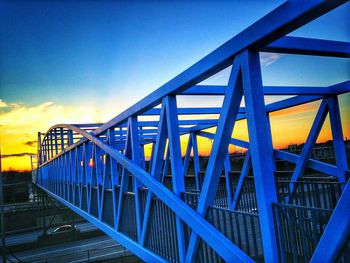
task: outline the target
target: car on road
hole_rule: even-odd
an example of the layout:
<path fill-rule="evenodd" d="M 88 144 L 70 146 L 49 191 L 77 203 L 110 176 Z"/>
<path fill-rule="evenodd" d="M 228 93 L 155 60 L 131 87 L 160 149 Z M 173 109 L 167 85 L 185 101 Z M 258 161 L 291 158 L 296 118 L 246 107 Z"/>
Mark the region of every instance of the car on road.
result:
<path fill-rule="evenodd" d="M 64 225 L 60 226 L 56 228 L 52 231 L 51 230 L 49 234 L 56 234 L 61 233 L 76 232 L 77 230 L 77 228 L 73 225 Z"/>

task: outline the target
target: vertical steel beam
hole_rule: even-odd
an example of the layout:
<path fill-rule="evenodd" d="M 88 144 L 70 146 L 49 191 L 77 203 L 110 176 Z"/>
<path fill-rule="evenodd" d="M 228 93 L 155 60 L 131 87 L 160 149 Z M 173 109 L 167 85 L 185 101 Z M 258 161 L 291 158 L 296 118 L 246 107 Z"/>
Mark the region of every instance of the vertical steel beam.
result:
<path fill-rule="evenodd" d="M 184 178 L 187 174 L 190 160 L 190 156 L 192 148 L 192 138 L 190 134 L 188 139 L 186 152 L 184 160 L 183 169 L 183 176 Z"/>
<path fill-rule="evenodd" d="M 145 171 L 146 169 L 146 162 L 145 157 L 144 144 L 141 145 L 140 143 L 140 152 L 141 162 L 141 166 Z M 139 131 L 142 135 L 143 133 L 143 127 L 139 127 Z"/>
<path fill-rule="evenodd" d="M 65 146 L 64 139 L 64 137 L 63 128 L 60 128 L 60 135 L 61 147 L 61 151 L 63 151 Z"/>
<path fill-rule="evenodd" d="M 50 131 L 49 136 L 49 141 L 50 155 L 50 159 L 52 159 L 54 155 L 53 144 L 53 135 L 52 131 Z"/>
<path fill-rule="evenodd" d="M 85 157 L 87 161 L 86 172 L 85 177 L 86 175 L 86 198 L 87 208 L 87 212 L 90 213 L 91 195 L 92 174 L 93 169 L 94 169 L 93 165 L 95 164 L 93 163 L 94 157 L 94 149 L 93 144 L 89 142 L 89 143 L 86 144 L 86 152 L 85 150 L 86 157 Z M 91 148 L 90 146 L 91 144 Z"/>
<path fill-rule="evenodd" d="M 270 141 L 268 142 L 271 146 L 272 144 L 272 149 L 273 147 L 272 132 L 271 124 L 270 119 L 270 114 L 268 113 L 267 112 L 266 116 L 268 127 L 271 127 L 268 130 L 268 138 L 266 138 Z M 274 166 L 274 171 L 276 171 L 276 165 L 275 161 L 273 162 Z"/>
<path fill-rule="evenodd" d="M 63 172 L 62 176 L 63 180 L 63 198 L 66 199 L 67 199 L 68 194 L 67 193 L 68 175 L 67 177 L 68 171 L 68 167 L 69 169 L 68 162 L 68 153 L 67 153 L 63 155 Z"/>
<path fill-rule="evenodd" d="M 200 164 L 198 150 L 197 136 L 195 133 L 191 133 L 193 147 L 193 154 L 194 170 L 195 174 L 196 188 L 198 190 L 200 190 L 201 187 L 199 181 Z"/>
<path fill-rule="evenodd" d="M 68 132 L 67 137 L 68 135 L 68 146 L 72 145 L 73 143 L 73 131 L 71 130 L 66 131 Z"/>
<path fill-rule="evenodd" d="M 99 220 L 103 221 L 103 218 L 105 214 L 105 212 L 109 212 L 109 210 L 105 211 L 104 208 L 105 197 L 105 193 L 107 190 L 111 185 L 111 170 L 110 161 L 111 161 L 108 155 L 106 154 L 102 156 L 104 156 L 104 161 L 102 175 L 102 185 L 100 203 Z M 109 143 L 108 133 L 107 135 L 106 142 Z"/>
<path fill-rule="evenodd" d="M 229 204 L 233 203 L 232 202 L 231 184 L 229 174 L 231 170 L 230 155 L 228 150 L 224 163 L 225 181 L 226 185 L 227 197 L 227 203 Z"/>
<path fill-rule="evenodd" d="M 131 143 L 132 161 L 137 165 L 141 167 L 141 153 L 139 136 L 138 122 L 137 117 L 129 117 L 128 124 L 131 136 Z M 138 179 L 134 176 L 133 177 L 133 188 L 135 196 L 136 221 L 137 231 L 137 235 L 139 242 L 141 238 L 141 209 L 140 204 L 139 189 L 142 185 Z"/>
<path fill-rule="evenodd" d="M 71 202 L 72 194 L 72 182 L 73 174 L 72 163 L 72 159 L 73 151 L 69 151 L 68 154 L 68 178 L 67 182 L 68 182 L 67 188 L 68 196 L 68 201 Z"/>
<path fill-rule="evenodd" d="M 333 147 L 336 161 L 336 165 L 338 170 L 338 180 L 342 183 L 346 182 L 346 171 L 350 168 L 348 168 L 346 152 L 343 135 L 341 119 L 337 94 L 328 98 L 328 104 L 329 114 L 331 126 L 333 141 Z"/>
<path fill-rule="evenodd" d="M 273 148 L 271 142 L 268 138 L 270 134 L 269 129 L 270 129 L 266 114 L 262 84 L 259 54 L 247 50 L 242 53 L 242 64 L 243 86 L 246 108 L 248 130 L 250 145 L 250 151 L 255 180 L 255 185 L 259 212 L 259 216 L 264 253 L 265 262 L 278 262 L 278 250 L 276 238 L 276 231 L 274 221 L 272 204 L 277 202 L 277 198 L 276 193 L 274 177 L 274 157 Z"/>
<path fill-rule="evenodd" d="M 83 207 L 83 201 L 85 197 L 83 194 L 83 190 L 85 186 L 86 188 L 86 178 L 88 162 L 86 153 L 87 149 L 86 150 L 87 146 L 88 143 L 84 143 L 81 147 L 82 147 L 81 156 L 80 176 L 80 184 L 79 193 L 80 197 L 79 202 L 79 208 L 82 209 Z"/>
<path fill-rule="evenodd" d="M 75 206 L 76 205 L 75 200 L 76 202 L 76 188 L 78 172 L 77 166 L 78 164 L 78 147 L 77 147 L 72 151 L 71 151 L 73 156 L 72 157 L 71 163 L 72 169 L 71 167 L 72 173 L 72 187 L 71 185 L 72 193 L 72 202 Z"/>
<path fill-rule="evenodd" d="M 149 169 L 148 167 L 149 174 L 152 170 L 153 160 L 155 152 L 155 144 L 153 141 L 152 146 L 152 147 L 149 163 Z"/>
<path fill-rule="evenodd" d="M 97 186 L 96 173 L 96 167 L 95 169 L 96 163 L 96 155 L 97 157 L 96 149 L 97 147 L 94 143 L 92 146 L 92 150 L 91 159 L 88 160 L 92 160 L 90 170 L 91 170 L 89 176 L 88 184 L 88 188 L 87 191 L 89 192 L 88 197 L 88 213 L 91 213 L 92 206 L 93 190 L 94 187 Z"/>
<path fill-rule="evenodd" d="M 55 143 L 55 153 L 57 156 L 58 152 L 58 137 L 57 128 L 54 129 Z"/>
<path fill-rule="evenodd" d="M 0 214 L 1 232 L 1 237 L 2 243 L 1 241 L 2 247 L 2 261 L 5 263 L 7 262 L 7 256 L 6 241 L 5 222 L 5 216 L 3 196 L 4 191 L 3 190 L 3 178 L 2 167 L 2 163 L 1 146 L 0 149 L 0 207 L 1 211 L 0 209 L 1 216 Z"/>
<path fill-rule="evenodd" d="M 97 215 L 98 218 L 100 214 L 102 217 L 102 207 L 101 203 L 102 197 L 103 179 L 104 157 L 103 152 L 97 145 L 95 148 L 95 161 L 94 165 L 95 177 L 94 177 L 95 182 L 93 186 L 97 187 L 97 210 L 98 212 Z"/>
<path fill-rule="evenodd" d="M 39 166 L 43 163 L 42 159 L 43 155 L 42 143 L 41 138 L 41 132 L 38 132 L 37 139 L 37 171 L 39 170 Z"/>
<path fill-rule="evenodd" d="M 119 176 L 118 171 L 118 165 L 116 161 L 116 160 L 111 157 L 110 158 L 111 180 L 112 188 L 112 202 L 113 208 L 112 206 L 114 228 L 116 228 L 117 224 L 117 205 L 118 207 L 117 199 L 116 186 L 118 185 L 119 179 L 118 181 Z M 113 147 L 115 147 L 116 143 L 115 138 L 115 133 L 114 129 L 108 129 L 107 135 L 108 141 L 109 144 Z"/>
<path fill-rule="evenodd" d="M 180 137 L 178 120 L 176 100 L 176 96 L 169 95 L 163 100 L 166 105 L 166 116 L 168 132 L 169 141 L 168 148 L 169 146 L 170 159 L 172 175 L 173 191 L 177 196 L 181 198 L 181 193 L 184 192 L 184 180 L 182 162 L 180 142 Z M 185 242 L 185 238 L 183 224 L 182 220 L 177 216 L 176 219 L 176 225 L 178 241 L 178 245 L 180 262 L 184 262 L 186 253 Z"/>

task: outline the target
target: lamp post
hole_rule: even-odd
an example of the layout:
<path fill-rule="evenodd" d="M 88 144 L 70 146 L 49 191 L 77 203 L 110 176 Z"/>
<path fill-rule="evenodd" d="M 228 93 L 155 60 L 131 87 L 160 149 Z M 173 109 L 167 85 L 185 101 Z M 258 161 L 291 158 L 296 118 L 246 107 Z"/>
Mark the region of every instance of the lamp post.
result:
<path fill-rule="evenodd" d="M 7 263 L 6 248 L 6 243 L 5 224 L 4 212 L 3 197 L 3 183 L 2 170 L 1 163 L 2 159 L 1 152 L 1 145 L 0 148 L 0 202 L 1 212 L 0 210 L 1 216 L 1 226 L 2 252 L 2 256 L 3 262 Z"/>

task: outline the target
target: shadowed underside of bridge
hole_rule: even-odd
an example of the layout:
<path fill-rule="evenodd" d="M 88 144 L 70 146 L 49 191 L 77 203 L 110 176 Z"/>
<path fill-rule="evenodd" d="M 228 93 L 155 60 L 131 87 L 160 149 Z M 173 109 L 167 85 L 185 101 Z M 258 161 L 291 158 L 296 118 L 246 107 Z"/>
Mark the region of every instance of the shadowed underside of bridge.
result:
<path fill-rule="evenodd" d="M 290 37 L 285 35 L 348 1 L 287 1 L 195 64 L 131 107 L 105 124 L 55 125 L 43 136 L 39 136 L 37 185 L 49 194 L 92 223 L 145 261 L 202 262 L 226 261 L 243 262 L 263 261 L 268 262 L 318 262 L 345 261 L 349 259 L 350 205 L 350 187 L 348 181 L 348 167 L 337 95 L 350 92 L 350 80 L 325 87 L 293 86 L 264 86 L 262 82 L 259 52 L 285 53 L 295 55 L 335 57 L 345 59 L 350 57 L 350 43 L 325 40 Z M 270 113 L 315 101 L 319 101 L 319 107 L 305 144 L 299 155 L 273 148 L 269 117 Z M 327 116 L 329 116 L 335 159 L 334 165 L 312 158 L 312 150 Z M 228 149 L 231 144 L 247 149 L 241 171 L 232 171 Z M 197 139 L 200 137 L 212 139 L 212 146 L 207 166 L 201 162 Z M 230 73 L 227 85 L 197 85 L 228 67 Z M 236 122 L 246 120 L 249 142 L 231 137 Z M 294 170 L 287 176 L 281 174 L 276 167 L 278 159 L 293 164 Z M 177 107 L 179 97 L 196 97 L 196 107 Z M 328 176 L 317 180 L 307 181 L 303 176 L 311 169 Z M 221 98 L 219 107 L 208 106 L 207 96 Z M 181 137 L 186 137 L 187 146 L 186 155 L 181 157 Z M 271 103 L 265 103 L 265 96 L 280 96 Z M 145 157 L 145 148 L 152 145 L 149 162 Z M 188 173 L 189 163 L 194 166 L 192 174 Z"/>

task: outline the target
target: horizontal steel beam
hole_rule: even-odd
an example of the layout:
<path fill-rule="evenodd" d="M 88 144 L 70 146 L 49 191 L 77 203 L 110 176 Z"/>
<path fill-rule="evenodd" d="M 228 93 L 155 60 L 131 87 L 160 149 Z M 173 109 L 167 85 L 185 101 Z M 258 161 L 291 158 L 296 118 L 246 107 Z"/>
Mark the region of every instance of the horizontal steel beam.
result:
<path fill-rule="evenodd" d="M 292 37 L 286 36 L 272 43 L 265 47 L 263 47 L 261 51 L 267 52 L 282 53 L 304 55 L 311 55 L 333 57 L 350 58 L 350 45 L 348 42 L 334 41 L 330 40 L 314 39 L 298 37 Z"/>
<path fill-rule="evenodd" d="M 178 115 L 188 115 L 207 114 L 220 114 L 221 110 L 221 107 L 199 107 L 197 108 L 178 108 L 177 111 Z M 161 109 L 159 108 L 154 108 L 142 114 L 142 116 L 156 115 L 160 115 Z M 244 113 L 245 112 L 244 108 L 241 108 L 240 113 Z"/>
<path fill-rule="evenodd" d="M 307 165 L 307 167 L 323 173 L 337 177 L 338 171 L 337 172 L 337 167 L 333 165 L 318 161 L 317 160 L 309 159 Z M 275 150 L 275 157 L 295 164 L 297 163 L 300 156 L 295 154 L 280 150 Z"/>
<path fill-rule="evenodd" d="M 249 149 L 249 142 L 244 141 L 239 139 L 233 138 L 230 139 L 230 144 L 233 145 L 235 145 L 244 148 Z M 207 132 L 205 132 L 199 131 L 201 132 L 197 132 L 196 135 L 210 139 L 214 139 L 215 134 Z"/>
<path fill-rule="evenodd" d="M 277 96 L 284 95 L 333 95 L 345 93 L 350 91 L 350 82 L 346 81 L 338 84 L 326 87 L 312 86 L 263 86 L 264 95 L 279 95 Z M 181 93 L 184 95 L 225 95 L 225 91 L 226 87 L 225 85 L 196 85 Z"/>

